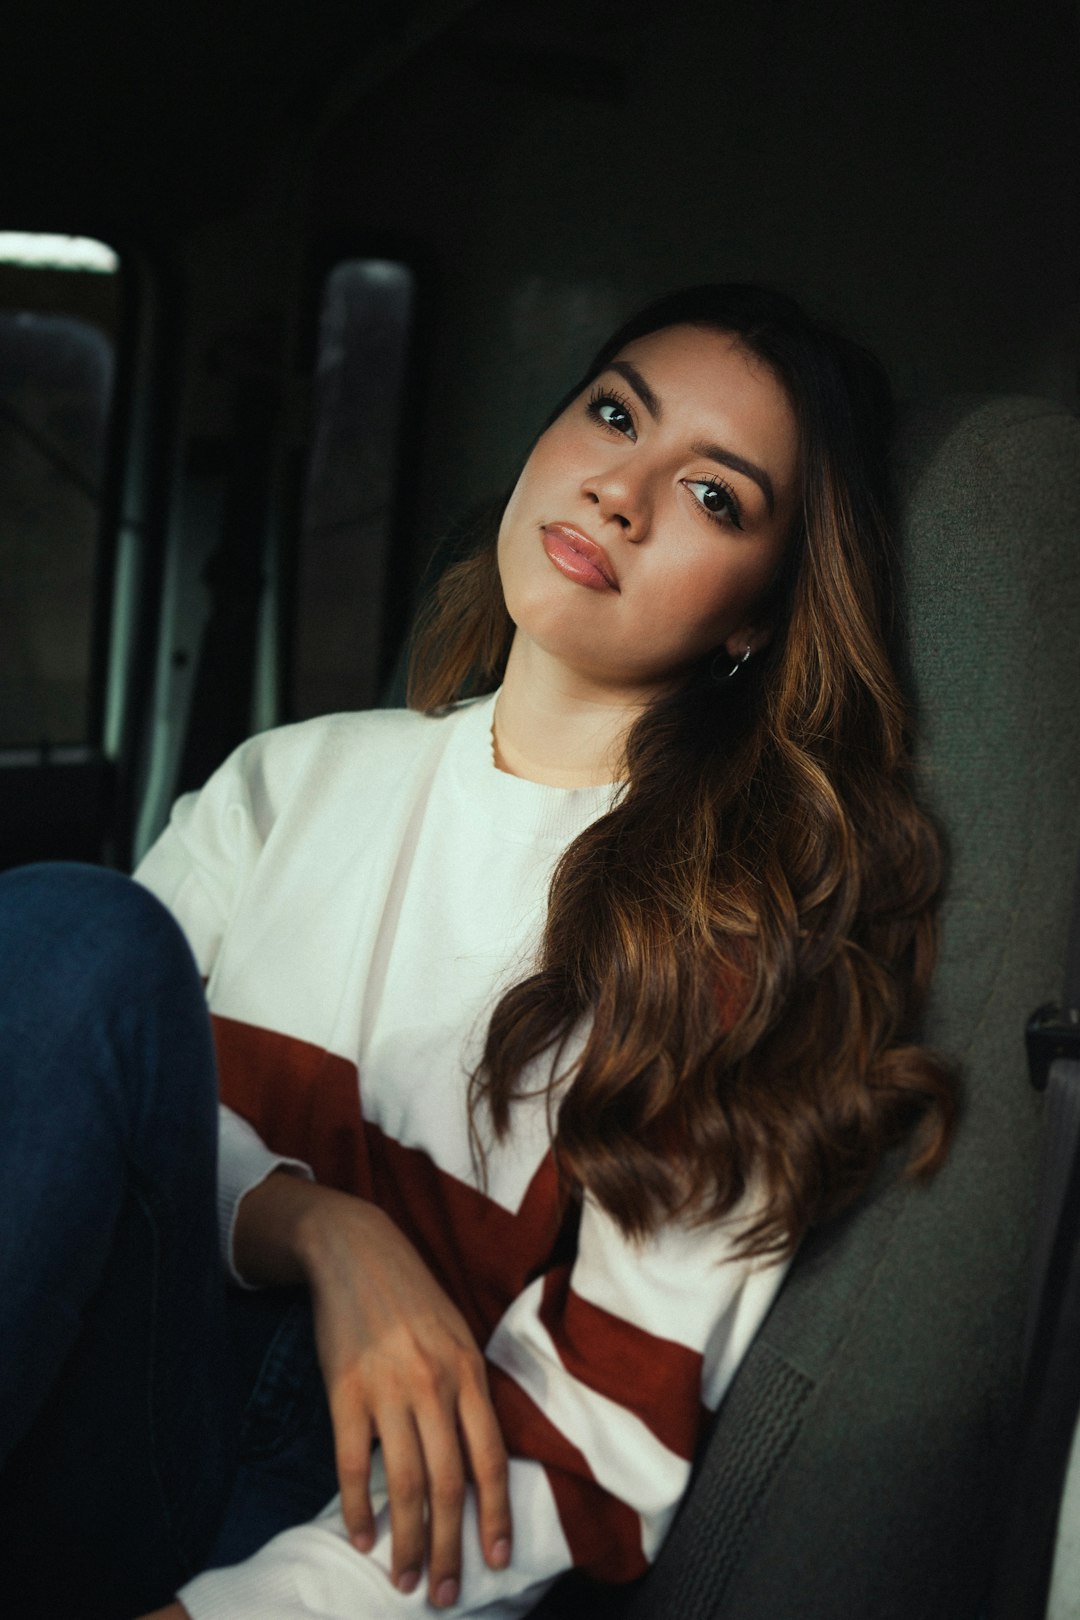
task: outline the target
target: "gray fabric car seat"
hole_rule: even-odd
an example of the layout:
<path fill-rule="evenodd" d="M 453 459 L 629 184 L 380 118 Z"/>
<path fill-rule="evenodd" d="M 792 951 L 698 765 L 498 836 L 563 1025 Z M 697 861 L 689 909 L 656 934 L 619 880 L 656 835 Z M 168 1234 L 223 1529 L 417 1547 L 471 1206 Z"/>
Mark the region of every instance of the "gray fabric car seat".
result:
<path fill-rule="evenodd" d="M 1009 1512 L 1001 1537 L 987 1620 L 1011 1620 L 1029 1614 L 1054 1620 L 1080 1620 L 1080 1219 L 1080 865 L 1078 861 L 1068 949 L 1060 999 L 1038 1009 L 1026 1031 L 1031 1082 L 1045 1093 L 1038 1207 L 1031 1265 L 1031 1288 L 1025 1337 L 1025 1384 L 1018 1452 Z"/>
<path fill-rule="evenodd" d="M 1050 1067 L 1044 1121 L 1039 1203 L 1032 1269 L 1034 1288 L 1027 1319 L 1025 1388 L 1017 1458 L 1009 1511 L 1002 1529 L 986 1620 L 1012 1620 L 1029 1615 L 1050 1620 L 1080 1620 L 1080 1219 L 1080 1059 L 1060 1057 Z M 1080 1022 L 1074 1021 L 1066 1050 L 1078 1050 Z M 1080 1013 L 1079 994 L 1064 1000 L 1061 1007 Z M 1080 944 L 1080 893 L 1073 914 Z"/>
<path fill-rule="evenodd" d="M 896 1181 L 894 1164 L 861 1206 L 806 1241 L 720 1412 L 690 1491 L 654 1568 L 634 1589 L 606 1594 L 570 1583 L 548 1597 L 545 1615 L 657 1620 L 975 1620 L 990 1572 L 1018 1403 L 1028 1260 L 1039 1156 L 1039 1100 L 1027 1082 L 1023 1034 L 1027 1014 L 1058 992 L 1064 959 L 1071 883 L 1080 832 L 1080 424 L 1060 406 L 1027 398 L 949 401 L 908 413 L 896 454 L 912 673 L 920 717 L 920 766 L 927 799 L 945 827 L 952 857 L 941 961 L 925 1034 L 963 1064 L 968 1101 L 955 1149 L 943 1173 L 926 1188 Z"/>

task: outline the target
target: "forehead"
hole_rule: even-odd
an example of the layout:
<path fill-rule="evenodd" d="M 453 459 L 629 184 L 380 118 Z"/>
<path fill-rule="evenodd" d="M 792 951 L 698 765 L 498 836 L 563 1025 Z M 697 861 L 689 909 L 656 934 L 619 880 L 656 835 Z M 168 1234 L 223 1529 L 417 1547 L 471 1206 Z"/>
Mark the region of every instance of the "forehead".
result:
<path fill-rule="evenodd" d="M 737 334 L 706 327 L 682 325 L 665 328 L 628 342 L 615 357 L 614 363 L 627 362 L 638 371 L 658 400 L 664 421 L 699 435 L 706 430 L 712 438 L 723 429 L 734 448 L 774 459 L 778 474 L 796 463 L 798 432 L 794 411 L 785 387 L 765 361 L 748 349 Z"/>

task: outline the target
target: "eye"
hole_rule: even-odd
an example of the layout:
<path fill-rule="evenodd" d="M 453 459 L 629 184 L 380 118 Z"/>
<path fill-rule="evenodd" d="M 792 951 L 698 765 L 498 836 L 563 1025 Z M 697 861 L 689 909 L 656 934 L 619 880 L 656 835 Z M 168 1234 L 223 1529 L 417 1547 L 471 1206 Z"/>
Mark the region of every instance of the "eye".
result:
<path fill-rule="evenodd" d="M 628 402 L 616 392 L 603 388 L 597 388 L 590 394 L 587 406 L 588 415 L 606 427 L 632 440 L 636 439 L 632 410 Z"/>
<path fill-rule="evenodd" d="M 737 529 L 742 530 L 741 509 L 733 489 L 723 480 L 710 478 L 701 480 L 684 480 L 685 485 L 709 517 L 721 523 L 729 523 Z"/>

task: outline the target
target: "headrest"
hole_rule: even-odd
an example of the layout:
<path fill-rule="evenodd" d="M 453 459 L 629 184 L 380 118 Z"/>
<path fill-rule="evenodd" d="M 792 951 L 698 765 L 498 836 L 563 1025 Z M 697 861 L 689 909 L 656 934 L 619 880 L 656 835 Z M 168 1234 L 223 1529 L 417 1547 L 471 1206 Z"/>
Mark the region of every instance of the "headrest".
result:
<path fill-rule="evenodd" d="M 961 1056 L 1005 1039 L 1023 1074 L 1022 1022 L 1028 1011 L 1060 993 L 1072 879 L 1080 846 L 1080 421 L 1058 404 L 1037 399 L 1001 397 L 950 400 L 908 412 L 895 452 L 910 655 L 918 715 L 919 759 L 926 797 L 944 825 L 951 848 L 951 873 L 944 922 L 943 957 L 930 1037 Z"/>

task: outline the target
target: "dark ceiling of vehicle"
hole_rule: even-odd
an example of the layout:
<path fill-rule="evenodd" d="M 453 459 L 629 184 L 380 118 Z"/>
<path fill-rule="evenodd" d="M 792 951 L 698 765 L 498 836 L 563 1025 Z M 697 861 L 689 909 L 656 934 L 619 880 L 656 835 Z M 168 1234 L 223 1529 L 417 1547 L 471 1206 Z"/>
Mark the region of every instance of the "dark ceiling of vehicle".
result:
<path fill-rule="evenodd" d="M 368 64 L 390 63 L 469 9 L 473 0 L 209 0 L 101 0 L 77 6 L 69 0 L 7 0 L 3 20 L 4 95 L 0 104 L 0 199 L 6 223 L 32 226 L 37 199 L 46 196 L 52 220 L 62 199 L 95 215 L 115 211 L 145 219 L 226 210 L 269 143 L 299 139 L 318 107 L 346 79 Z"/>

